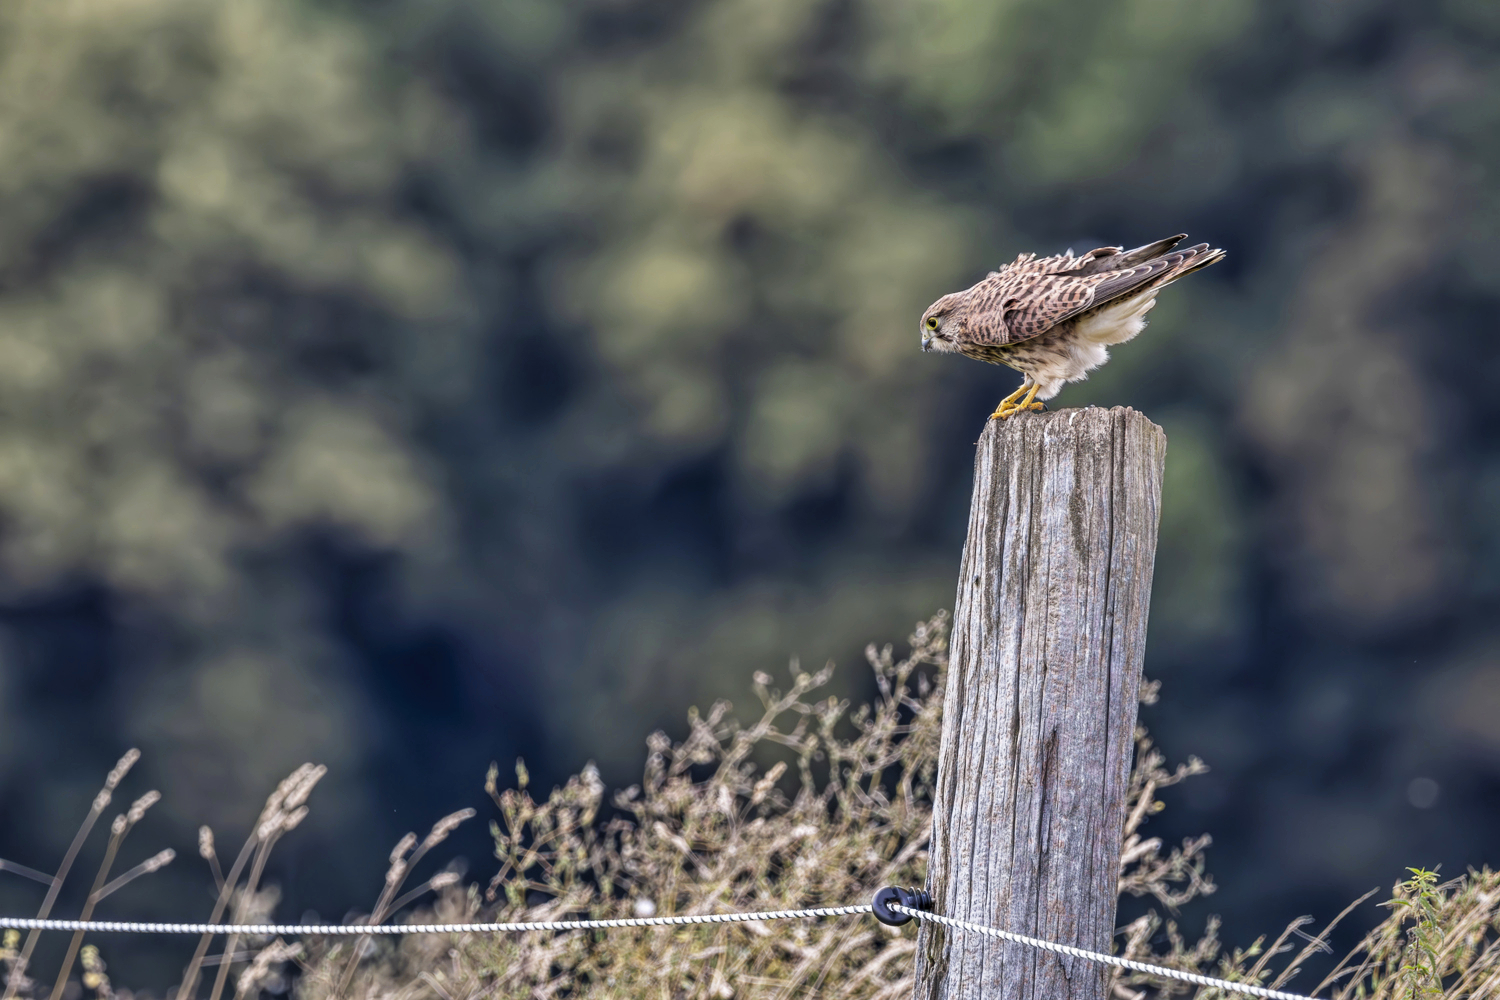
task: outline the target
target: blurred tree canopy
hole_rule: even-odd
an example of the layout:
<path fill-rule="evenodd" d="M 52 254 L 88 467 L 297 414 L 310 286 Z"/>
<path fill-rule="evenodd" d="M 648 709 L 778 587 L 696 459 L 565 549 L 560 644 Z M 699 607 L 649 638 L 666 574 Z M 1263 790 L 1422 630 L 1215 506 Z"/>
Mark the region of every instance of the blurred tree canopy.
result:
<path fill-rule="evenodd" d="M 1170 681 L 1155 729 L 1175 752 L 1202 754 L 1220 775 L 1181 822 L 1227 835 L 1218 872 L 1269 854 L 1304 880 L 1295 906 L 1345 899 L 1421 847 L 1470 862 L 1496 798 L 1399 838 L 1381 823 L 1406 814 L 1405 781 L 1447 768 L 1472 796 L 1499 782 L 1500 689 L 1500 351 L 1492 328 L 1500 281 L 1489 254 L 1500 215 L 1500 8 L 1490 0 L 1077 0 L 382 0 L 363 4 L 282 0 L 20 0 L 0 6 L 0 668 L 0 839 L 51 857 L 68 833 L 53 821 L 125 742 L 140 744 L 176 823 L 245 823 L 276 778 L 306 758 L 330 764 L 322 850 L 392 801 L 445 812 L 490 759 L 526 754 L 547 775 L 596 757 L 610 780 L 633 773 L 642 735 L 789 655 L 844 657 L 949 603 L 967 511 L 970 450 L 985 413 L 1016 381 L 1006 370 L 916 355 L 919 310 L 1018 252 L 1140 243 L 1181 231 L 1230 249 L 1229 261 L 1165 295 L 1148 332 L 1058 404 L 1135 404 L 1167 427 L 1171 450 L 1148 671 Z M 323 898 L 347 898 L 377 870 L 384 830 L 320 870 Z M 1226 893 L 1245 902 L 1226 930 L 1285 919 Z M 1257 795 L 1299 804 L 1269 816 L 1251 811 Z M 1298 839 L 1313 817 L 1339 841 Z"/>

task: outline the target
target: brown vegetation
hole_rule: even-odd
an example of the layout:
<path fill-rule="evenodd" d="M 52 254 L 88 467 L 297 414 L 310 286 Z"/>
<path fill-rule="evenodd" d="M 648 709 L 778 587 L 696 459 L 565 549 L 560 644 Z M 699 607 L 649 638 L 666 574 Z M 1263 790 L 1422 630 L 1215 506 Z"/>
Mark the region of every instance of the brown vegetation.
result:
<path fill-rule="evenodd" d="M 491 826 L 500 867 L 485 890 L 443 870 L 406 893 L 400 892 L 418 861 L 473 812 L 447 816 L 421 841 L 412 833 L 397 843 L 371 922 L 382 922 L 430 891 L 439 895 L 420 921 L 537 920 L 786 909 L 862 902 L 880 885 L 923 882 L 947 653 L 947 618 L 940 614 L 914 630 L 909 655 L 897 660 L 891 647 L 867 650 L 880 694 L 860 708 L 817 694 L 830 680 L 831 667 L 809 674 L 792 665 L 790 686 L 782 691 L 763 673 L 754 678 L 761 716 L 749 725 L 736 722 L 726 702 L 691 716 L 684 741 L 653 733 L 643 780 L 608 800 L 592 766 L 540 801 L 530 795 L 525 765 L 517 764 L 515 788 L 502 789 L 494 765 L 485 784 L 499 811 Z M 219 966 L 211 997 L 221 999 L 234 969 L 235 1000 L 286 990 L 294 967 L 302 1000 L 347 996 L 396 1000 L 650 996 L 681 998 L 891 998 L 909 995 L 916 931 L 853 917 L 818 921 L 525 934 L 422 934 L 393 939 L 339 937 L 298 943 L 261 939 L 224 962 L 206 958 L 205 940 L 184 978 L 194 983 L 203 964 Z M 1207 835 L 1170 849 L 1141 830 L 1163 806 L 1156 793 L 1206 769 L 1196 758 L 1172 770 L 1142 730 L 1131 786 L 1119 884 L 1121 893 L 1152 898 L 1160 906 L 1121 928 L 1118 950 L 1127 957 L 1238 981 L 1285 987 L 1326 944 L 1327 933 L 1359 904 L 1353 904 L 1315 937 L 1301 932 L 1311 918 L 1297 920 L 1275 939 L 1224 952 L 1212 920 L 1200 941 L 1187 942 L 1171 918 L 1181 906 L 1214 890 L 1204 864 Z M 1414 869 L 1386 904 L 1392 912 L 1309 993 L 1352 998 L 1494 997 L 1500 989 L 1500 875 L 1486 869 L 1440 885 L 1433 873 Z M 321 768 L 300 768 L 277 789 L 228 874 L 222 877 L 209 832 L 199 844 L 221 888 L 212 919 L 267 920 L 275 897 L 258 883 L 274 841 L 299 823 Z M 1139 973 L 1116 974 L 1111 987 L 1118 1000 L 1179 995 L 1195 988 Z M 0 957 L 10 974 L 8 994 L 37 995 L 24 967 L 32 945 L 8 931 Z M 82 948 L 82 986 L 100 1000 L 116 998 L 99 948 Z M 133 761 L 116 768 L 79 833 L 82 841 Z M 47 910 L 76 851 L 53 879 Z M 140 807 L 115 823 L 122 835 Z M 76 942 L 57 982 L 71 972 Z"/>

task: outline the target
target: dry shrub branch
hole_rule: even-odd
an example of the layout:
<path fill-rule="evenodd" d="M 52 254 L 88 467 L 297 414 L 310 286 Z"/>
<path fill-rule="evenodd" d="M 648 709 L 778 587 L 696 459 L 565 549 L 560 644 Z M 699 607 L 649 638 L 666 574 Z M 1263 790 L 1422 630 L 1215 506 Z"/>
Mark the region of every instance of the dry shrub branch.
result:
<path fill-rule="evenodd" d="M 864 902 L 876 886 L 924 882 L 947 652 L 947 618 L 942 613 L 915 628 L 907 657 L 897 659 L 891 646 L 866 651 L 879 693 L 865 707 L 819 695 L 831 672 L 793 670 L 786 690 L 757 673 L 758 719 L 742 726 L 724 702 L 692 715 L 683 741 L 653 733 L 642 782 L 609 798 L 592 766 L 540 801 L 532 796 L 525 766 L 517 764 L 515 787 L 502 789 L 494 764 L 485 783 L 499 813 L 491 825 L 499 868 L 484 890 L 445 869 L 401 893 L 420 859 L 474 813 L 468 809 L 440 820 L 422 841 L 410 833 L 395 845 L 370 923 L 399 918 L 407 905 L 436 892 L 432 908 L 405 916 L 425 922 L 549 920 L 799 908 Z M 216 960 L 205 938 L 193 955 L 180 996 L 191 996 L 201 967 L 218 965 L 212 996 L 219 998 L 236 966 L 235 1000 L 294 989 L 301 1000 L 465 1000 L 612 997 L 874 1000 L 910 995 L 916 931 L 851 917 L 810 921 L 517 934 L 421 934 L 403 938 L 341 937 L 291 945 L 262 937 L 240 952 L 232 940 Z M 1120 930 L 1117 950 L 1131 958 L 1235 981 L 1297 989 L 1338 1000 L 1476 1000 L 1500 996 L 1500 875 L 1487 869 L 1444 883 L 1420 868 L 1394 889 L 1387 916 L 1315 986 L 1291 981 L 1328 948 L 1327 936 L 1364 898 L 1312 936 L 1301 917 L 1274 939 L 1225 952 L 1212 919 L 1200 940 L 1188 942 L 1172 919 L 1180 907 L 1215 890 L 1205 868 L 1206 835 L 1169 849 L 1142 828 L 1163 806 L 1157 792 L 1207 770 L 1196 758 L 1171 770 L 1142 729 L 1128 799 L 1118 890 L 1159 905 Z M 218 864 L 211 832 L 199 844 L 219 887 L 214 919 L 231 907 L 237 920 L 269 921 L 275 894 L 259 884 L 272 845 L 306 816 L 306 798 L 323 771 L 308 765 L 283 781 L 227 875 Z M 1115 1000 L 1182 996 L 1216 1000 L 1218 992 L 1137 973 L 1115 973 L 1110 988 Z M 19 936 L 11 933 L 0 950 L 12 992 L 33 995 Z M 83 947 L 84 985 L 100 1000 L 113 998 L 99 947 Z M 79 840 L 103 809 L 96 802 Z M 1146 684 L 1142 700 L 1154 701 L 1157 687 Z M 32 871 L 4 862 L 0 870 Z"/>

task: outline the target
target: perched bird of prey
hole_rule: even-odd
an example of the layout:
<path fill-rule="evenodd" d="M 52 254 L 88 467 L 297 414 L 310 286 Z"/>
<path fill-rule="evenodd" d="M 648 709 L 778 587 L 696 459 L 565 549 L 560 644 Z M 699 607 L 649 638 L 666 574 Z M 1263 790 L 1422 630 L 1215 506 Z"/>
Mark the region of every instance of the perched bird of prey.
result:
<path fill-rule="evenodd" d="M 1027 376 L 1020 387 L 1001 402 L 991 417 L 1003 419 L 1023 410 L 1044 408 L 1040 401 L 1052 398 L 1066 382 L 1077 381 L 1108 360 L 1107 347 L 1133 339 L 1145 326 L 1145 318 L 1162 288 L 1187 274 L 1220 261 L 1225 252 L 1202 244 L 1183 249 L 1174 249 L 1186 236 L 1182 234 L 1126 252 L 1120 247 L 1103 247 L 1074 258 L 1072 252 L 1040 259 L 1026 253 L 965 291 L 947 294 L 928 307 L 921 319 L 922 350 L 964 355 L 1014 368 Z"/>

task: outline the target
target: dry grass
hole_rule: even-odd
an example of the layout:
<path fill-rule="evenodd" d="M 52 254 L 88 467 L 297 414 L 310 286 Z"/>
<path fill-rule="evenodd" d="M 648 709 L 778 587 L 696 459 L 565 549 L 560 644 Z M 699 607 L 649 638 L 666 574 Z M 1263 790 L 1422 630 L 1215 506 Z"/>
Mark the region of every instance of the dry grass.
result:
<path fill-rule="evenodd" d="M 864 902 L 879 885 L 923 883 L 947 646 L 946 617 L 918 625 L 904 659 L 889 647 L 867 651 L 880 693 L 873 704 L 858 708 L 818 694 L 830 674 L 793 671 L 785 691 L 758 674 L 759 719 L 741 726 L 723 703 L 691 716 L 684 741 L 653 733 L 643 781 L 609 799 L 592 767 L 540 801 L 530 795 L 525 767 L 517 764 L 515 787 L 503 788 L 493 765 L 486 786 L 499 812 L 492 824 L 499 869 L 485 890 L 444 871 L 403 892 L 415 865 L 472 812 L 445 817 L 421 841 L 412 833 L 397 844 L 370 919 L 382 923 L 423 897 L 434 900 L 420 920 L 532 920 L 792 908 Z M 229 963 L 210 957 L 204 940 L 185 979 L 195 983 L 203 966 L 217 965 L 211 998 L 221 1000 L 232 974 L 236 1000 L 285 990 L 294 971 L 302 1000 L 473 1000 L 564 997 L 759 998 L 821 997 L 866 1000 L 909 995 L 916 931 L 854 917 L 819 921 L 495 936 L 474 934 L 316 940 L 229 942 Z M 1500 997 L 1500 876 L 1486 869 L 1441 885 L 1426 871 L 1395 887 L 1389 916 L 1312 992 L 1339 999 Z M 1156 792 L 1205 770 L 1196 759 L 1171 771 L 1142 731 L 1130 791 L 1119 891 L 1154 899 L 1160 907 L 1121 929 L 1118 949 L 1129 957 L 1244 982 L 1286 986 L 1325 945 L 1324 937 L 1353 906 L 1315 937 L 1303 934 L 1304 917 L 1272 940 L 1227 952 L 1220 947 L 1213 920 L 1200 941 L 1186 942 L 1171 919 L 1179 907 L 1213 891 L 1204 863 L 1207 835 L 1167 850 L 1141 828 L 1162 806 Z M 274 842 L 299 822 L 321 770 L 305 766 L 278 787 L 229 872 L 223 875 L 207 830 L 199 845 L 221 890 L 212 917 L 266 920 L 276 897 L 258 883 Z M 1114 976 L 1111 989 L 1118 1000 L 1181 995 L 1195 988 L 1132 973 Z M 13 993 L 37 995 L 24 967 L 30 949 L 11 934 L 0 951 Z M 113 998 L 102 956 L 90 946 L 82 949 L 83 986 L 100 1000 Z M 80 832 L 80 844 L 129 766 L 123 761 Z"/>

